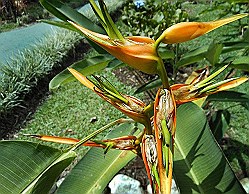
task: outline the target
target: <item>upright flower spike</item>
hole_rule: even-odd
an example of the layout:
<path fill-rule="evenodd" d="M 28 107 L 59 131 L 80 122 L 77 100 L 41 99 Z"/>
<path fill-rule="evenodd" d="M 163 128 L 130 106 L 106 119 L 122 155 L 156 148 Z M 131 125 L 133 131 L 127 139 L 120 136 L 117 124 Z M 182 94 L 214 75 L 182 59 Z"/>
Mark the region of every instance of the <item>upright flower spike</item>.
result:
<path fill-rule="evenodd" d="M 157 168 L 158 164 L 158 160 L 157 153 L 155 137 L 152 135 L 147 135 L 145 134 L 142 139 L 142 143 L 141 148 L 142 156 L 145 166 L 146 171 L 152 188 L 153 193 L 159 193 L 160 181 Z"/>
<path fill-rule="evenodd" d="M 236 87 L 241 84 L 247 81 L 249 77 L 233 78 L 232 78 L 215 83 L 214 83 L 213 79 L 223 71 L 228 66 L 225 66 L 220 69 L 211 75 L 207 77 L 204 79 L 196 79 L 192 82 L 189 84 L 176 84 L 171 86 L 171 89 L 174 95 L 175 101 L 177 105 L 196 100 L 201 98 L 221 91 L 230 89 Z"/>
<path fill-rule="evenodd" d="M 150 127 L 150 122 L 148 117 L 144 110 L 145 106 L 147 105 L 140 100 L 132 96 L 122 94 L 117 91 L 109 82 L 105 83 L 106 82 L 101 79 L 102 78 L 96 77 L 96 83 L 94 83 L 88 79 L 83 75 L 77 71 L 71 68 L 67 69 L 84 85 L 92 90 L 102 98 L 109 103 L 122 112 L 126 115 L 134 120 L 143 124 L 147 127 Z"/>
<path fill-rule="evenodd" d="M 69 21 L 69 22 L 83 33 L 87 37 L 96 43 L 103 48 L 112 55 L 121 61 L 134 68 L 144 72 L 148 74 L 157 74 L 157 65 L 159 58 L 157 54 L 156 48 L 154 45 L 155 41 L 153 39 L 146 37 L 135 36 L 129 37 L 124 38 L 124 40 L 112 39 L 108 36 L 101 34 L 93 32 L 79 25 Z"/>
<path fill-rule="evenodd" d="M 184 22 L 176 24 L 166 29 L 158 39 L 157 41 L 156 41 L 158 45 L 161 42 L 168 44 L 172 44 L 185 42 L 194 39 L 207 33 L 226 24 L 227 24 L 242 18 L 248 16 L 248 14 L 239 14 L 234 16 L 227 18 L 215 21 L 207 22 Z"/>
<path fill-rule="evenodd" d="M 160 184 L 159 185 L 159 190 L 161 194 L 170 194 L 171 192 L 172 179 L 173 169 L 173 164 L 174 144 L 174 140 L 176 125 L 176 106 L 173 95 L 171 91 L 167 89 L 159 89 L 156 96 L 154 107 L 154 127 L 156 143 L 157 156 L 158 160 L 157 168 L 159 179 Z"/>

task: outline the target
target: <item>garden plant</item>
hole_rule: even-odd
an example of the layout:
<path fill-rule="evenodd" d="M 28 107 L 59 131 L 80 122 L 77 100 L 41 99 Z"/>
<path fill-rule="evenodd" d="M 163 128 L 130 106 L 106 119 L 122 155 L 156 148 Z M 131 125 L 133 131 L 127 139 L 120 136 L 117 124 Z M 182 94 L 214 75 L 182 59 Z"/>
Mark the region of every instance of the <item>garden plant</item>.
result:
<path fill-rule="evenodd" d="M 50 90 L 56 90 L 60 86 L 76 79 L 129 118 L 121 118 L 106 125 L 81 140 L 67 137 L 61 137 L 39 134 L 31 134 L 30 136 L 46 141 L 68 144 L 73 144 L 68 149 L 60 150 L 38 144 L 25 141 L 0 141 L 2 153 L 0 157 L 0 163 L 3 168 L 0 169 L 0 183 L 2 192 L 25 193 L 48 193 L 61 172 L 67 168 L 77 156 L 76 151 L 82 146 L 99 147 L 105 149 L 92 148 L 78 161 L 57 191 L 57 193 L 101 193 L 115 174 L 137 155 L 143 159 L 145 167 L 153 193 L 171 194 L 172 179 L 174 178 L 181 193 L 245 193 L 208 126 L 208 122 L 201 106 L 208 95 L 233 88 L 247 81 L 248 77 L 239 77 L 220 80 L 222 72 L 229 67 L 229 63 L 211 72 L 207 67 L 192 75 L 188 82 L 179 84 L 170 84 L 170 79 L 166 70 L 164 62 L 158 50 L 161 44 L 169 45 L 182 43 L 199 37 L 224 25 L 248 16 L 248 14 L 239 14 L 218 20 L 206 22 L 181 22 L 164 29 L 155 40 L 149 37 L 137 36 L 124 37 L 116 26 L 108 12 L 103 0 L 99 0 L 97 4 L 94 0 L 89 1 L 92 8 L 103 28 L 95 24 L 83 15 L 71 8 L 56 0 L 40 0 L 41 4 L 50 12 L 62 21 L 43 21 L 51 24 L 75 31 L 86 37 L 90 44 L 103 56 L 93 64 L 84 60 L 71 66 L 56 76 L 50 83 Z M 159 75 L 161 85 L 158 90 L 155 99 L 147 104 L 133 96 L 119 92 L 105 77 L 100 77 L 94 73 L 111 65 L 123 63 L 146 74 L 155 74 Z M 110 128 L 112 129 L 105 139 L 97 139 L 96 135 Z"/>

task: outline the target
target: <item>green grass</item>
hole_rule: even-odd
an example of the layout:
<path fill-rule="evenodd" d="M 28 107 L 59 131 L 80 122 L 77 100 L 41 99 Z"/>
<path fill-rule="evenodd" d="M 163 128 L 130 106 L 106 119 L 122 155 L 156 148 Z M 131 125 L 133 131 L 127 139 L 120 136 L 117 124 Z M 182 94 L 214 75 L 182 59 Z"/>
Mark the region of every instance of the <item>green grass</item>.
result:
<path fill-rule="evenodd" d="M 20 26 L 19 25 L 18 23 L 8 23 L 4 24 L 1 24 L 0 27 L 0 34 L 2 32 L 6 32 L 16 28 Z"/>

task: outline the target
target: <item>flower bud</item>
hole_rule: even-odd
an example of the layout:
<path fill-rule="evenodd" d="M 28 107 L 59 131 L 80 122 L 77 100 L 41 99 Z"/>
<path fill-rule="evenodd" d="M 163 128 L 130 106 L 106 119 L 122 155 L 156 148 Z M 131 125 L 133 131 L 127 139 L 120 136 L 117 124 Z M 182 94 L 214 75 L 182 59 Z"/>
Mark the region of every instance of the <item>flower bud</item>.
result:
<path fill-rule="evenodd" d="M 211 31 L 224 25 L 244 17 L 249 15 L 247 14 L 239 14 L 228 18 L 215 21 L 207 22 L 184 22 L 176 24 L 166 29 L 161 36 L 162 40 L 161 40 L 163 43 L 170 44 L 185 42 L 193 39 L 203 35 Z"/>

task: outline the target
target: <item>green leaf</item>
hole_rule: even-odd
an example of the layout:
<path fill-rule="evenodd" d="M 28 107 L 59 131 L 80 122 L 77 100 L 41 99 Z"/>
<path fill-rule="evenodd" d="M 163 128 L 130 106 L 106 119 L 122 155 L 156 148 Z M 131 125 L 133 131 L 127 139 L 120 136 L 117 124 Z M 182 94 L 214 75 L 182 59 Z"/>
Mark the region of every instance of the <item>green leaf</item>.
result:
<path fill-rule="evenodd" d="M 105 69 L 108 70 L 113 70 L 117 68 L 119 68 L 126 65 L 126 64 L 119 60 L 115 58 L 116 59 L 114 59 L 111 61 L 110 62 Z"/>
<path fill-rule="evenodd" d="M 208 101 L 212 101 L 229 102 L 249 102 L 249 95 L 248 95 L 244 93 L 232 91 L 221 91 L 221 92 L 214 94 L 208 96 L 206 100 Z"/>
<path fill-rule="evenodd" d="M 58 18 L 65 22 L 71 21 L 80 25 L 92 31 L 100 33 L 105 34 L 105 31 L 100 27 L 96 24 L 90 20 L 82 14 L 68 6 L 57 0 L 40 0 L 41 5 L 51 13 Z M 97 52 L 104 54 L 107 52 L 99 46 L 98 45 L 87 38 L 89 43 Z M 58 26 L 58 25 L 62 25 L 60 27 L 71 29 L 64 24 L 65 25 L 63 25 L 56 22 L 50 22 L 50 24 Z M 75 29 L 73 30 L 78 32 L 78 30 Z M 74 28 L 76 27 L 71 27 Z"/>
<path fill-rule="evenodd" d="M 244 32 L 243 36 L 243 40 L 248 43 L 249 41 L 249 28 L 246 28 L 248 29 Z"/>
<path fill-rule="evenodd" d="M 240 69 L 247 71 L 249 71 L 249 56 L 239 56 L 241 57 L 237 57 L 232 63 L 231 66 L 235 68 Z"/>
<path fill-rule="evenodd" d="M 209 123 L 211 129 L 217 141 L 220 141 L 221 139 L 229 128 L 229 126 L 231 115 L 228 110 L 217 110 L 212 116 Z"/>
<path fill-rule="evenodd" d="M 93 57 L 85 59 L 84 59 L 73 64 L 70 67 L 76 70 L 81 73 L 85 76 L 87 76 L 104 69 L 110 62 L 114 58 L 110 55 L 101 55 Z M 77 79 L 66 69 L 65 69 L 54 77 L 50 82 L 49 84 L 49 88 L 51 91 L 57 89 L 62 85 L 66 83 L 70 82 Z"/>
<path fill-rule="evenodd" d="M 34 143 L 22 141 L 0 141 L 0 148 L 1 152 L 0 157 L 0 193 L 36 193 L 34 194 L 48 193 L 49 191 L 60 174 L 72 161 L 76 156 L 75 152 L 70 151 L 63 153 L 62 151 L 46 146 Z"/>
<path fill-rule="evenodd" d="M 175 58 L 175 54 L 174 51 L 170 50 L 165 47 L 159 47 L 158 51 L 159 55 L 162 59 L 174 59 Z"/>
<path fill-rule="evenodd" d="M 212 94 L 207 97 L 207 101 L 212 101 L 229 102 L 249 102 L 249 95 L 244 93 L 232 91 L 222 91 L 215 94 Z"/>
<path fill-rule="evenodd" d="M 138 88 L 134 93 L 135 94 L 141 93 L 145 91 L 149 91 L 147 90 L 153 89 L 162 85 L 162 81 L 160 79 L 156 79 L 151 81 L 150 81 L 147 83 L 146 83 Z"/>
<path fill-rule="evenodd" d="M 233 51 L 235 51 L 243 49 L 249 48 L 249 46 L 248 42 L 238 41 L 234 42 L 224 42 L 223 44 L 224 46 L 222 50 L 222 54 L 227 53 Z"/>
<path fill-rule="evenodd" d="M 210 46 L 204 46 L 202 47 L 201 47 L 197 49 L 191 51 L 187 53 L 182 57 L 181 58 L 177 63 L 178 64 L 176 64 L 178 68 L 184 66 L 200 61 L 204 59 L 205 58 L 205 54 L 207 51 L 209 47 Z"/>
<path fill-rule="evenodd" d="M 105 33 L 103 29 L 94 23 L 86 17 L 77 11 L 70 7 L 57 0 L 40 0 L 41 5 L 45 8 L 55 16 L 60 19 L 66 22 L 69 20 L 74 22 L 92 31 L 100 33 Z"/>
<path fill-rule="evenodd" d="M 217 43 L 211 43 L 205 55 L 206 59 L 210 62 L 211 65 L 215 65 L 217 62 L 218 64 L 219 58 L 223 48 L 223 44 Z"/>
<path fill-rule="evenodd" d="M 243 188 L 235 176 L 222 151 L 209 129 L 204 111 L 196 105 L 192 103 L 187 103 L 180 106 L 177 110 L 177 125 L 175 143 L 176 143 L 174 167 L 175 178 L 177 185 L 180 189 L 180 193 L 231 193 L 229 194 L 238 193 L 245 193 Z"/>
<path fill-rule="evenodd" d="M 118 171 L 126 165 L 129 161 L 135 157 L 134 153 L 130 151 L 111 150 L 104 156 L 104 150 L 97 148 L 91 148 L 86 154 L 72 170 L 71 172 L 59 188 L 57 192 L 59 194 L 65 194 L 63 193 L 72 194 L 89 194 L 87 193 L 101 194 L 109 182 Z M 114 138 L 126 135 L 131 134 L 135 128 L 134 129 L 134 124 L 127 124 L 127 123 L 119 126 L 111 131 L 109 135 L 105 138 Z"/>
<path fill-rule="evenodd" d="M 41 22 L 45 23 L 59 27 L 67 29 L 72 31 L 76 31 L 76 32 L 80 33 L 82 32 L 75 27 L 70 24 L 71 23 L 61 21 L 51 20 L 40 20 Z"/>

